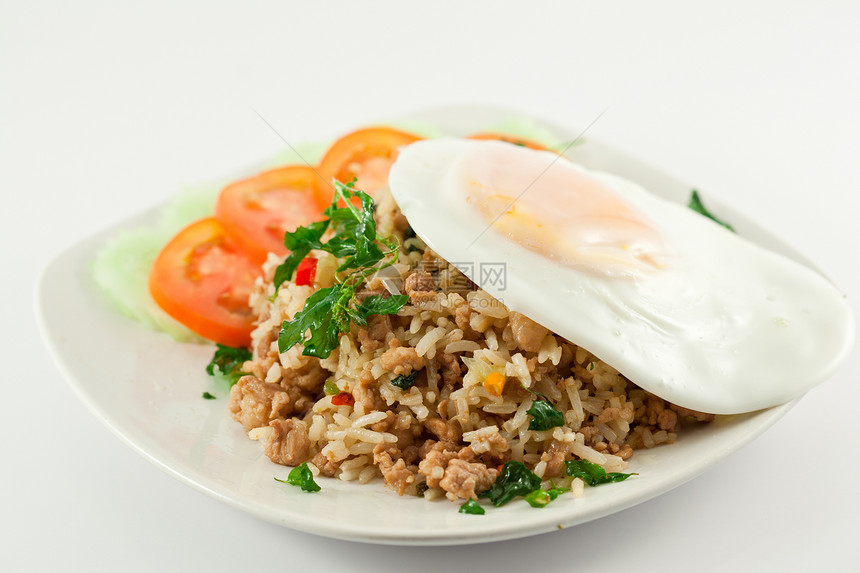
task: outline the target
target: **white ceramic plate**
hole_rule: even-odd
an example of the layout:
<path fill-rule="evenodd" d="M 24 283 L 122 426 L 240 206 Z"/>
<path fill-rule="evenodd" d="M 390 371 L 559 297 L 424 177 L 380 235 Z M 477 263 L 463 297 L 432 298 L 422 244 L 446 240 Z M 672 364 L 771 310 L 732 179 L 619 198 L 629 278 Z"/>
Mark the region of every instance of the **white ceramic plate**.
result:
<path fill-rule="evenodd" d="M 155 223 L 157 211 L 150 211 L 102 232 L 63 252 L 46 267 L 35 295 L 43 334 L 55 359 L 79 396 L 101 420 L 129 446 L 167 473 L 216 499 L 274 523 L 322 535 L 365 542 L 422 545 L 463 544 L 526 536 L 578 524 L 636 505 L 692 479 L 759 435 L 789 410 L 794 403 L 746 415 L 735 416 L 682 433 L 677 443 L 635 455 L 629 469 L 641 474 L 625 482 L 587 489 L 583 498 L 564 497 L 542 509 L 534 509 L 521 500 L 500 508 L 489 508 L 485 516 L 461 515 L 455 503 L 400 496 L 377 483 L 362 485 L 319 477 L 322 492 L 310 494 L 274 481 L 273 476 L 284 480 L 289 469 L 271 463 L 226 412 L 227 399 L 203 400 L 200 393 L 214 390 L 204 368 L 213 354 L 210 346 L 176 343 L 163 334 L 151 332 L 115 312 L 93 283 L 90 266 L 98 249 L 119 230 Z M 685 202 L 692 187 L 586 136 L 585 143 L 573 147 L 568 155 L 585 165 L 625 176 L 674 201 Z M 509 111 L 471 107 L 432 110 L 413 117 L 457 135 L 480 131 L 516 114 Z M 760 226 L 708 196 L 707 203 L 717 215 L 730 221 L 741 235 L 808 265 L 813 266 Z M 579 133 L 547 123 L 562 138 L 574 139 Z"/>

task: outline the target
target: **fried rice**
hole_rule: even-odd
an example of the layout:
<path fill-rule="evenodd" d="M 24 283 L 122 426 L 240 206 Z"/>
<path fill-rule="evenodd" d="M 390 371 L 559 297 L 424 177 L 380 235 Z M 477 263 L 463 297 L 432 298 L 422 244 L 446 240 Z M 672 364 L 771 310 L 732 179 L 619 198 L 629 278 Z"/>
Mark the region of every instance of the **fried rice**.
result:
<path fill-rule="evenodd" d="M 285 283 L 276 291 L 272 276 L 282 260 L 271 254 L 249 300 L 258 324 L 252 335 L 253 358 L 242 366 L 245 374 L 231 390 L 230 411 L 252 439 L 260 440 L 270 460 L 290 467 L 307 462 L 313 474 L 364 483 L 380 478 L 399 495 L 422 493 L 426 498 L 473 499 L 495 481 L 501 465 L 510 460 L 522 462 L 542 479 L 564 478 L 566 460 L 585 459 L 611 472 L 623 471 L 635 450 L 674 442 L 685 424 L 711 421 L 714 416 L 681 408 L 643 390 L 591 353 L 505 306 L 469 280 L 456 267 L 437 256 L 415 235 L 389 195 L 380 198 L 375 215 L 380 233 L 400 238 L 400 261 L 366 282 L 362 295 L 407 294 L 410 301 L 394 315 L 373 315 L 366 326 L 353 325 L 327 359 L 304 356 L 299 344 L 280 354 L 277 339 L 283 320 L 291 320 L 314 290 L 333 284 L 337 262 L 331 255 L 319 251 L 315 287 Z M 547 399 L 564 417 L 564 424 L 545 430 L 531 430 L 529 411 L 535 399 Z M 504 387 L 500 395 L 484 384 L 492 371 L 503 375 Z M 582 482 L 573 480 L 574 496 L 582 493 Z"/>

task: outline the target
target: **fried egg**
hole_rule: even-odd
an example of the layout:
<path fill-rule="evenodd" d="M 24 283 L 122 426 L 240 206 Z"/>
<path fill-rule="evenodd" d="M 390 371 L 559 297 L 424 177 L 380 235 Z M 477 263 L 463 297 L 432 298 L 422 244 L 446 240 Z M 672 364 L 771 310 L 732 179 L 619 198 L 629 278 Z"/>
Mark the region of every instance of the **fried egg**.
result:
<path fill-rule="evenodd" d="M 642 388 L 683 407 L 719 414 L 747 412 L 787 402 L 827 379 L 853 347 L 854 317 L 842 293 L 820 274 L 781 255 L 766 250 L 683 206 L 657 197 L 635 183 L 607 173 L 588 170 L 554 154 L 500 142 L 451 139 L 419 141 L 403 148 L 388 177 L 392 195 L 415 231 L 427 245 L 514 312 L 520 312 L 605 361 Z"/>

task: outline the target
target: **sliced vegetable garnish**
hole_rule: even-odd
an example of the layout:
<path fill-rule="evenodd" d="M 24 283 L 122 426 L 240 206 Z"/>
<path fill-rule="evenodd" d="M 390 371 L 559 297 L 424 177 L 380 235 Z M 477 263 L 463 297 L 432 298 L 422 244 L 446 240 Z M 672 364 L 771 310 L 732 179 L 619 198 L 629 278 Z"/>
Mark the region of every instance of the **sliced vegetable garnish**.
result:
<path fill-rule="evenodd" d="M 154 300 L 168 314 L 202 337 L 229 346 L 238 347 L 250 345 L 250 333 L 253 327 L 253 315 L 247 301 L 255 280 L 262 272 L 260 266 L 253 262 L 226 233 L 222 225 L 212 217 L 193 223 L 178 233 L 160 252 L 153 265 L 149 278 L 149 288 Z"/>
<path fill-rule="evenodd" d="M 621 473 L 615 472 L 607 473 L 604 468 L 597 464 L 584 460 L 569 460 L 565 462 L 567 475 L 582 479 L 586 485 L 593 486 L 609 483 L 620 482 L 625 480 L 632 475 L 639 475 L 636 473 Z"/>
<path fill-rule="evenodd" d="M 305 257 L 299 264 L 296 270 L 296 276 L 295 283 L 299 286 L 308 286 L 312 285 L 315 278 L 318 259 L 311 257 Z"/>
<path fill-rule="evenodd" d="M 550 498 L 550 500 L 554 500 L 563 493 L 571 491 L 571 487 L 562 488 L 558 487 L 553 484 L 551 488 L 546 491 Z"/>
<path fill-rule="evenodd" d="M 308 166 L 294 165 L 271 170 L 227 186 L 219 194 L 215 207 L 215 217 L 238 246 L 257 264 L 262 264 L 270 251 L 282 256 L 288 254 L 283 242 L 284 233 L 323 218 L 322 211 L 326 205 L 318 203 L 314 191 L 317 174 Z"/>
<path fill-rule="evenodd" d="M 520 146 L 542 151 L 552 151 L 552 150 L 541 144 L 525 138 L 494 132 L 483 132 L 467 136 L 468 139 L 485 140 L 498 140 L 514 144 Z"/>
<path fill-rule="evenodd" d="M 317 169 L 322 179 L 315 182 L 318 203 L 325 205 L 331 203 L 334 191 L 330 183 L 334 180 L 346 183 L 357 179 L 356 186 L 372 196 L 380 189 L 386 186 L 390 167 L 396 158 L 400 147 L 421 139 L 415 135 L 390 128 L 381 127 L 358 130 L 343 137 L 333 144 L 323 157 Z"/>
<path fill-rule="evenodd" d="M 355 400 L 352 394 L 344 391 L 345 392 L 340 392 L 332 396 L 331 403 L 337 406 L 350 406 L 354 404 Z"/>
<path fill-rule="evenodd" d="M 538 489 L 526 495 L 525 499 L 532 507 L 539 508 L 544 507 L 557 498 L 561 494 L 572 490 L 569 488 L 560 488 L 552 484 L 551 488 L 546 490 Z"/>
<path fill-rule="evenodd" d="M 506 380 L 505 376 L 499 372 L 494 371 L 487 375 L 483 383 L 483 386 L 488 393 L 493 396 L 501 396 L 503 392 Z"/>
<path fill-rule="evenodd" d="M 340 393 L 340 390 L 336 383 L 331 379 L 328 379 L 324 384 L 324 393 L 327 395 L 336 395 Z"/>
<path fill-rule="evenodd" d="M 706 217 L 719 224 L 730 231 L 735 232 L 734 228 L 730 225 L 720 220 L 708 211 L 701 200 L 697 190 L 693 189 L 687 206 L 694 211 Z"/>
<path fill-rule="evenodd" d="M 345 260 L 337 269 L 338 273 L 349 272 L 332 286 L 318 290 L 308 297 L 302 310 L 295 314 L 292 321 L 284 321 L 278 337 L 279 349 L 282 354 L 297 344 L 303 344 L 303 355 L 325 358 L 337 347 L 339 335 L 349 330 L 351 322 L 366 326 L 368 317 L 375 314 L 394 314 L 408 301 L 408 295 L 397 295 L 386 298 L 381 295 L 368 296 L 359 303 L 356 299 L 356 291 L 370 275 L 397 262 L 399 244 L 395 238 L 383 237 L 377 233 L 373 213 L 375 204 L 372 198 L 362 191 L 353 189 L 353 182 L 346 184 L 335 182 L 337 192 L 325 214 L 328 219 L 285 234 L 285 244 L 292 252 L 274 274 L 276 289 L 284 281 L 289 280 L 302 259 L 313 249 L 323 250 Z M 321 243 L 321 238 L 330 225 L 335 232 L 334 236 L 325 243 Z M 354 196 L 360 200 L 361 209 L 349 202 Z M 337 208 L 339 199 L 344 202 L 345 207 Z"/>
<path fill-rule="evenodd" d="M 518 496 L 523 496 L 526 502 L 533 507 L 540 508 L 544 507 L 563 493 L 571 491 L 571 487 L 558 487 L 551 480 L 549 489 L 541 489 L 541 478 L 529 470 L 522 462 L 514 461 L 508 461 L 501 468 L 499 475 L 493 485 L 489 489 L 479 493 L 478 498 L 486 497 L 490 499 L 494 506 L 502 506 Z M 566 473 L 570 476 L 583 479 L 586 484 L 590 486 L 623 481 L 632 475 L 639 474 L 607 473 L 601 466 L 585 460 L 570 460 L 565 462 Z"/>
<path fill-rule="evenodd" d="M 525 501 L 529 503 L 532 507 L 539 508 L 545 507 L 552 499 L 547 491 L 540 489 L 538 489 L 533 491 L 525 496 Z"/>
<path fill-rule="evenodd" d="M 412 387 L 416 380 L 419 374 L 419 371 L 414 371 L 407 375 L 400 375 L 391 380 L 391 384 L 395 386 L 404 390 L 407 390 Z"/>
<path fill-rule="evenodd" d="M 300 465 L 295 467 L 289 472 L 287 480 L 283 480 L 276 478 L 273 480 L 283 483 L 299 487 L 306 492 L 317 492 L 321 490 L 320 486 L 314 481 L 312 473 L 306 462 Z"/>
<path fill-rule="evenodd" d="M 329 226 L 329 220 L 311 223 L 306 227 L 299 227 L 293 232 L 286 232 L 283 240 L 284 244 L 291 253 L 277 269 L 274 275 L 273 282 L 276 289 L 284 282 L 291 279 L 295 271 L 301 262 L 308 254 L 313 249 L 322 247 L 321 238 Z"/>
<path fill-rule="evenodd" d="M 251 352 L 247 348 L 241 347 L 231 347 L 220 344 L 216 344 L 217 348 L 212 359 L 206 367 L 206 372 L 211 376 L 218 374 L 226 378 L 233 384 L 242 376 L 241 367 L 245 361 L 251 360 L 252 356 Z"/>
<path fill-rule="evenodd" d="M 504 464 L 500 473 L 493 485 L 487 490 L 478 494 L 478 497 L 488 497 L 494 506 L 502 506 L 518 496 L 524 496 L 540 488 L 542 479 L 529 470 L 522 462 L 514 461 L 509 461 Z"/>
<path fill-rule="evenodd" d="M 149 226 L 125 231 L 112 238 L 98 253 L 92 264 L 93 276 L 96 283 L 115 305 L 119 311 L 150 329 L 167 333 L 175 340 L 185 342 L 200 341 L 200 337 L 163 311 L 153 299 L 149 291 L 148 279 L 154 261 L 173 232 Z"/>
<path fill-rule="evenodd" d="M 208 400 L 212 400 L 216 399 L 216 397 L 207 391 L 202 393 L 202 398 Z"/>
<path fill-rule="evenodd" d="M 553 407 L 549 401 L 545 399 L 537 399 L 533 401 L 531 406 L 526 413 L 532 416 L 528 428 L 530 430 L 541 431 L 564 425 L 564 417 L 563 413 Z"/>
<path fill-rule="evenodd" d="M 408 295 L 397 295 L 386 298 L 380 295 L 373 295 L 365 298 L 356 308 L 356 312 L 365 319 L 374 314 L 382 315 L 389 314 L 395 314 L 408 300 Z M 365 324 L 360 321 L 359 324 Z"/>
<path fill-rule="evenodd" d="M 465 503 L 461 505 L 458 511 L 459 513 L 477 515 L 485 515 L 485 509 L 479 505 L 477 501 L 473 499 L 468 499 Z"/>
<path fill-rule="evenodd" d="M 394 255 L 394 260 L 390 261 L 387 266 L 396 262 L 398 244 L 396 239 L 391 237 L 383 237 L 377 234 L 373 213 L 376 204 L 371 197 L 362 191 L 355 189 L 353 181 L 347 184 L 335 183 L 337 193 L 331 204 L 324 212 L 326 219 L 284 234 L 284 244 L 291 252 L 282 265 L 277 268 L 274 279 L 276 288 L 285 281 L 292 279 L 293 274 L 303 259 L 314 249 L 326 251 L 338 258 L 346 259 L 337 269 L 338 273 L 347 270 L 373 266 L 389 255 Z M 344 197 L 349 198 L 357 198 L 361 201 L 359 207 L 351 203 L 339 208 L 336 203 Z M 336 232 L 331 239 L 324 243 L 320 240 L 330 227 Z M 388 252 L 383 252 L 380 245 L 386 248 Z"/>

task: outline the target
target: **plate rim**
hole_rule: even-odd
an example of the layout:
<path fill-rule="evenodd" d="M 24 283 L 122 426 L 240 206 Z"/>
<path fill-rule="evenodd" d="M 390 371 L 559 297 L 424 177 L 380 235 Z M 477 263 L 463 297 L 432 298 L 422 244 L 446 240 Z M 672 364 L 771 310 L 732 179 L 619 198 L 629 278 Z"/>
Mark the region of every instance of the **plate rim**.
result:
<path fill-rule="evenodd" d="M 51 335 L 52 323 L 46 311 L 51 292 L 51 277 L 61 271 L 68 260 L 85 259 L 91 261 L 98 249 L 120 229 L 154 221 L 164 204 L 146 210 L 87 236 L 54 256 L 43 268 L 37 279 L 33 300 L 38 327 L 54 362 L 77 396 L 96 417 L 103 424 L 126 445 L 158 468 L 179 481 L 223 503 L 267 521 L 301 531 L 346 540 L 395 545 L 458 545 L 517 538 L 581 524 L 628 508 L 663 494 L 702 474 L 759 436 L 787 413 L 800 399 L 745 415 L 758 421 L 752 429 L 711 455 L 693 470 L 662 481 L 658 485 L 628 499 L 619 493 L 619 502 L 603 506 L 594 511 L 570 511 L 564 519 L 541 519 L 525 531 L 513 520 L 505 520 L 494 525 L 489 522 L 475 532 L 456 530 L 429 535 L 426 530 L 392 531 L 382 527 L 364 527 L 358 530 L 353 526 L 313 518 L 298 522 L 288 522 L 289 516 L 260 508 L 199 479 L 164 461 L 148 449 L 102 407 L 66 361 L 61 349 Z M 552 128 L 558 126 L 537 116 L 489 106 L 458 105 L 429 108 L 426 112 L 439 113 L 479 109 L 483 112 L 490 111 L 506 117 L 525 117 Z M 757 223 L 749 223 L 781 244 L 794 258 L 820 272 L 818 268 L 800 253 Z M 736 213 L 734 209 L 711 198 L 707 199 L 720 209 Z M 624 158 L 643 163 L 622 151 L 602 144 Z M 656 167 L 643 164 L 650 169 L 670 178 L 675 178 Z"/>

